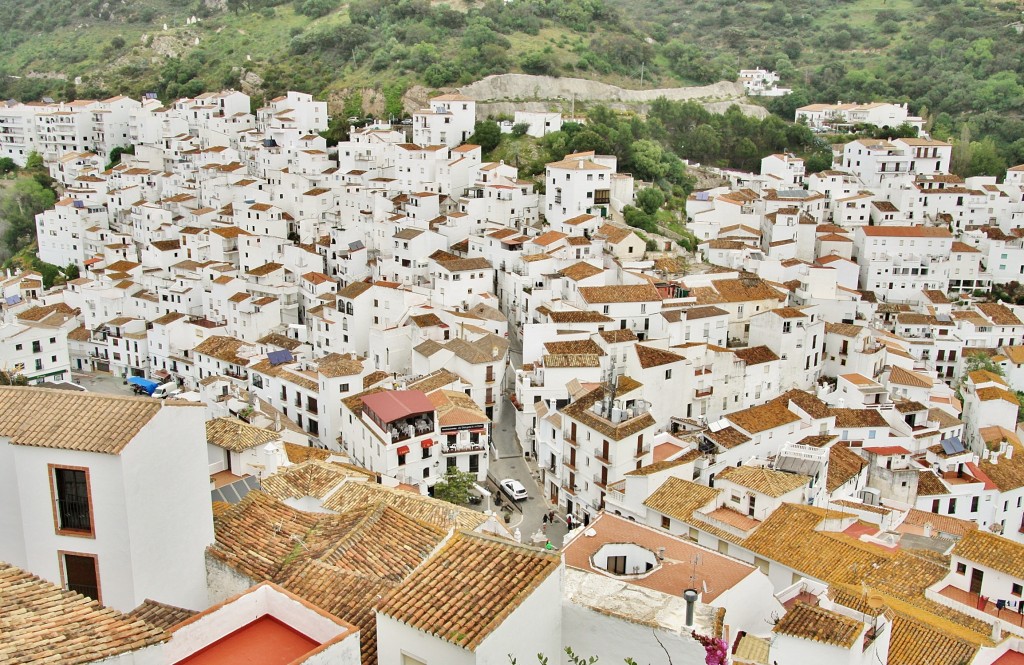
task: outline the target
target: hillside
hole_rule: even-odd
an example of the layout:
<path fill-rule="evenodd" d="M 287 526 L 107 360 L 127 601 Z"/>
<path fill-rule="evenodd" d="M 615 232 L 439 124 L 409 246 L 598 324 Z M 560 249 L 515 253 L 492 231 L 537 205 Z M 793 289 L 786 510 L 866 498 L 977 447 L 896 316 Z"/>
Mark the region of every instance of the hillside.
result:
<path fill-rule="evenodd" d="M 1024 44 L 1019 3 L 996 0 L 802 0 L 748 1 L 604 0 L 454 0 L 450 5 L 417 0 L 194 0 L 191 5 L 168 0 L 32 2 L 28 0 L 0 0 L 5 19 L 0 25 L 0 96 L 24 99 L 154 92 L 164 98 L 193 94 L 206 89 L 240 86 L 257 97 L 277 94 L 289 88 L 307 90 L 341 103 L 348 89 L 377 89 L 377 106 L 401 113 L 402 95 L 416 83 L 428 89 L 462 86 L 491 74 L 513 72 L 586 78 L 631 88 L 649 88 L 731 81 L 739 68 L 759 65 L 778 70 L 796 94 L 768 106 L 786 118 L 796 105 L 812 101 L 888 99 L 909 102 L 913 110 L 930 118 L 936 135 L 960 137 L 966 121 L 970 138 L 991 137 L 1006 162 L 1024 162 L 1024 86 Z"/>

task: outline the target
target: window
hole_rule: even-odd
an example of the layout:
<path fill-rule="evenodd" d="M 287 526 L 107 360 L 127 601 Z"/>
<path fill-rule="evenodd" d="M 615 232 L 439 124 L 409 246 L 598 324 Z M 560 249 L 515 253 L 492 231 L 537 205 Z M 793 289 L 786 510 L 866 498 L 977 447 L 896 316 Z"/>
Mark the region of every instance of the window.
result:
<path fill-rule="evenodd" d="M 956 568 L 956 573 L 961 575 L 965 575 L 967 570 L 966 564 L 964 563 L 957 563 Z"/>
<path fill-rule="evenodd" d="M 40 353 L 41 351 L 41 342 L 39 341 L 33 341 L 32 344 L 32 352 L 35 353 Z"/>
<path fill-rule="evenodd" d="M 956 509 L 956 499 L 954 498 L 950 498 L 947 513 L 950 514 L 954 514 Z"/>
<path fill-rule="evenodd" d="M 670 529 L 671 525 L 671 519 L 667 516 L 661 516 L 661 527 L 665 529 Z"/>
<path fill-rule="evenodd" d="M 413 657 L 407 654 L 402 654 L 402 658 L 401 665 L 427 665 L 426 662 Z"/>
<path fill-rule="evenodd" d="M 1013 582 L 1011 592 L 1012 596 L 1021 597 L 1023 589 L 1021 585 Z"/>
<path fill-rule="evenodd" d="M 972 497 L 971 504 L 971 513 L 977 513 L 979 505 L 979 496 L 974 496 L 976 497 Z"/>
<path fill-rule="evenodd" d="M 407 455 L 405 454 L 399 454 L 398 457 L 398 465 L 403 467 L 406 463 L 406 459 Z"/>
<path fill-rule="evenodd" d="M 93 555 L 58 552 L 61 559 L 61 570 L 63 585 L 67 590 L 74 591 L 100 602 L 97 558 Z"/>
<path fill-rule="evenodd" d="M 55 526 L 58 534 L 66 535 L 93 536 L 88 469 L 82 468 L 60 468 L 51 465 L 51 492 L 53 497 Z"/>

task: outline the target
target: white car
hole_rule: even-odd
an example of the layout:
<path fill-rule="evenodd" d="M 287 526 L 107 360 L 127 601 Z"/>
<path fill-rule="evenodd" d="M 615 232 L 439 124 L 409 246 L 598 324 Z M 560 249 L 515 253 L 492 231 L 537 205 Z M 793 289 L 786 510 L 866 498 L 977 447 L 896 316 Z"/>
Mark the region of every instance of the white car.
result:
<path fill-rule="evenodd" d="M 500 488 L 508 497 L 514 501 L 526 500 L 528 497 L 526 489 L 520 482 L 514 479 L 505 479 L 500 482 Z"/>

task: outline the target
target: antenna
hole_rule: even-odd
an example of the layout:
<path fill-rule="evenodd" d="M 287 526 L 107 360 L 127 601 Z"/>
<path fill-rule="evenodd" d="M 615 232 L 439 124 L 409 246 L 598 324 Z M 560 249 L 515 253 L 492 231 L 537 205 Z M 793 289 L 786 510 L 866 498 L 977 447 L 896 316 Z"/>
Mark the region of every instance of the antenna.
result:
<path fill-rule="evenodd" d="M 702 556 L 700 553 L 696 553 L 691 560 L 692 568 L 690 579 L 690 584 L 692 588 L 695 585 L 697 576 L 697 570 L 698 566 L 702 563 Z"/>

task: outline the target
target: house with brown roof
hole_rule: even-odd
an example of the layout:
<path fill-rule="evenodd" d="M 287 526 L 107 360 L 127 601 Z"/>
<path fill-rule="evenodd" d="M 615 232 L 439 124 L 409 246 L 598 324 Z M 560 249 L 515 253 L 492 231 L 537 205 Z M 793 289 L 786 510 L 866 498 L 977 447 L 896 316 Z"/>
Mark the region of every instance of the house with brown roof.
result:
<path fill-rule="evenodd" d="M 3 387 L 0 394 L 0 498 L 7 517 L 0 525 L 0 559 L 32 572 L 53 583 L 77 591 L 119 610 L 130 611 L 148 598 L 192 610 L 206 607 L 206 584 L 202 551 L 212 540 L 207 462 L 203 407 L 179 401 L 35 388 Z"/>
<path fill-rule="evenodd" d="M 549 477 L 547 491 L 553 499 L 557 495 L 559 505 L 577 519 L 592 518 L 603 508 L 610 486 L 622 480 L 627 472 L 653 462 L 651 441 L 655 433 L 656 421 L 640 390 L 632 390 L 616 397 L 609 386 L 599 385 L 573 393 L 572 402 L 558 410 L 562 429 L 557 434 L 562 442 L 559 475 L 560 483 Z"/>
<path fill-rule="evenodd" d="M 442 662 L 460 665 L 506 662 L 510 656 L 524 662 L 540 653 L 553 654 L 562 650 L 562 621 L 561 562 L 558 557 L 544 551 L 477 534 L 462 532 L 453 537 L 378 606 L 376 626 L 379 663 L 423 663 Z"/>
<path fill-rule="evenodd" d="M 805 307 L 781 307 L 757 314 L 750 319 L 749 344 L 754 347 L 763 345 L 779 357 L 780 385 L 786 388 L 810 389 L 821 375 L 824 360 L 821 348 L 825 338 L 825 323 L 821 308 L 812 305 Z"/>
<path fill-rule="evenodd" d="M 1016 431 L 1017 418 L 1020 405 L 1015 393 L 1011 391 L 1003 378 L 987 371 L 979 370 L 970 373 L 966 376 L 961 388 L 963 399 L 963 409 L 962 418 L 965 424 L 965 444 L 979 455 L 987 448 L 981 433 L 984 428 L 999 427 L 1011 432 Z"/>

